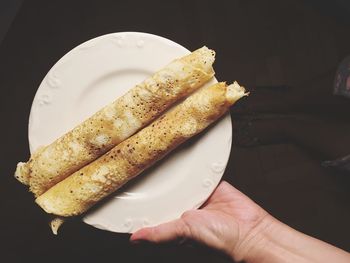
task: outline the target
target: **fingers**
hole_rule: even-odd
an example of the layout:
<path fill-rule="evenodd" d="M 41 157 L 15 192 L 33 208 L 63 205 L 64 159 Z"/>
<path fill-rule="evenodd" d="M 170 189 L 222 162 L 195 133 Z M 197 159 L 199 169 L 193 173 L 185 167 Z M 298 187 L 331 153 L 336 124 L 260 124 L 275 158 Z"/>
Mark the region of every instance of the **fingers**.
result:
<path fill-rule="evenodd" d="M 211 203 L 214 202 L 219 199 L 219 201 L 224 193 L 229 193 L 233 191 L 239 191 L 236 189 L 226 181 L 221 181 L 223 182 L 220 182 L 216 189 L 213 192 L 201 207 L 202 208 L 204 208 Z"/>
<path fill-rule="evenodd" d="M 225 181 L 222 181 L 219 185 L 217 189 L 216 190 L 213 195 L 229 194 L 237 196 L 248 197 L 232 185 Z"/>
<path fill-rule="evenodd" d="M 240 207 L 253 207 L 257 208 L 259 206 L 255 202 L 230 184 L 225 181 L 222 181 L 202 206 L 201 209 L 214 209 L 216 210 L 221 207 L 225 207 L 225 211 L 228 212 L 237 210 Z"/>
<path fill-rule="evenodd" d="M 181 238 L 188 237 L 190 232 L 185 222 L 181 218 L 176 220 L 153 227 L 144 228 L 137 231 L 131 235 L 130 240 L 132 242 L 144 241 L 148 241 L 158 243 L 172 241 Z"/>
<path fill-rule="evenodd" d="M 215 198 L 218 194 L 222 192 L 225 187 L 225 189 L 233 186 L 230 185 L 230 184 L 225 181 L 221 181 L 214 191 L 212 193 L 208 198 L 201 206 L 200 208 L 202 209 L 204 208 L 213 201 L 213 198 L 215 201 Z"/>
<path fill-rule="evenodd" d="M 217 188 L 215 192 L 218 191 L 224 191 L 224 192 L 228 191 L 237 192 L 241 192 L 238 190 L 232 185 L 226 181 L 221 181 Z"/>

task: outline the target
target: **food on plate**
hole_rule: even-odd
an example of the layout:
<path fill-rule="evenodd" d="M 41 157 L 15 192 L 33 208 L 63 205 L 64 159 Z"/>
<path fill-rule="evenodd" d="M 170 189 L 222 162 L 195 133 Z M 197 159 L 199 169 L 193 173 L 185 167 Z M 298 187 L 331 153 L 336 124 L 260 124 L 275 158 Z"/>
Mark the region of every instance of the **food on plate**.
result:
<path fill-rule="evenodd" d="M 21 162 L 17 166 L 15 177 L 24 184 L 29 185 L 30 190 L 37 198 L 49 189 L 75 172 L 72 178 L 81 173 L 76 171 L 87 165 L 83 173 L 89 171 L 91 177 L 93 173 L 89 169 L 100 162 L 89 164 L 148 124 L 177 101 L 191 93 L 213 77 L 214 73 L 212 66 L 215 59 L 215 52 L 205 47 L 203 47 L 188 55 L 175 60 L 138 85 L 134 87 L 124 95 L 105 107 L 64 135 L 49 145 L 39 148 L 26 163 Z M 75 194 L 69 193 L 68 198 L 82 191 L 88 193 L 86 197 L 92 198 L 89 203 L 100 198 L 91 194 L 93 190 L 99 188 L 99 184 L 82 185 L 83 190 L 71 189 Z M 58 186 L 45 196 L 52 198 L 52 193 L 57 193 L 56 189 L 62 190 L 61 197 L 67 192 Z M 110 190 L 119 183 L 108 179 L 106 183 L 111 183 Z M 122 175 L 129 176 L 133 173 L 133 169 Z M 69 179 L 63 185 L 75 181 L 75 179 Z M 126 160 L 121 160 L 119 169 Z M 83 210 L 82 202 L 78 210 Z M 91 182 L 96 182 L 92 177 Z M 88 178 L 83 175 L 84 180 Z M 89 185 L 92 187 L 89 192 Z M 40 200 L 45 200 L 43 196 Z"/>
<path fill-rule="evenodd" d="M 50 227 L 53 233 L 53 234 L 57 235 L 58 234 L 58 230 L 63 223 L 65 222 L 65 218 L 61 217 L 56 217 L 52 219 L 50 223 Z"/>
<path fill-rule="evenodd" d="M 236 82 L 230 85 L 221 82 L 198 91 L 134 135 L 119 144 L 96 160 L 83 167 L 52 187 L 36 199 L 36 203 L 49 213 L 65 217 L 78 215 L 84 212 L 101 200 L 115 191 L 123 185 L 162 158 L 172 150 L 188 139 L 202 131 L 208 126 L 223 115 L 237 100 L 246 95 L 245 89 Z"/>

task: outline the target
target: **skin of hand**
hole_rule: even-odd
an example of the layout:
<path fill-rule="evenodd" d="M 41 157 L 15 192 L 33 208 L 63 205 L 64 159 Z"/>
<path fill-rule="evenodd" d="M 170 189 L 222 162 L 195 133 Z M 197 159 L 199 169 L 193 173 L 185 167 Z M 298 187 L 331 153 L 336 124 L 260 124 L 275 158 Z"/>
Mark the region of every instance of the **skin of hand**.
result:
<path fill-rule="evenodd" d="M 144 228 L 134 233 L 130 238 L 131 242 L 136 242 L 142 240 L 158 243 L 170 241 L 183 238 L 194 240 L 206 245 L 224 252 L 236 260 L 241 260 L 245 258 L 245 254 L 250 252 L 253 248 L 250 244 L 258 242 L 258 235 L 264 228 L 268 227 L 267 219 L 269 214 L 256 204 L 250 199 L 225 181 L 220 183 L 217 188 L 202 207 L 198 210 L 191 210 L 184 213 L 179 219 L 154 227 Z"/>
<path fill-rule="evenodd" d="M 156 243 L 166 242 L 180 239 L 188 239 L 196 241 L 223 252 L 230 256 L 234 261 L 259 262 L 331 262 L 350 262 L 350 254 L 345 251 L 297 231 L 279 221 L 270 215 L 263 209 L 238 190 L 226 182 L 221 182 L 217 188 L 204 205 L 198 210 L 191 210 L 184 213 L 179 219 L 153 227 L 144 228 L 132 234 L 130 238 L 130 242 L 148 241 Z"/>

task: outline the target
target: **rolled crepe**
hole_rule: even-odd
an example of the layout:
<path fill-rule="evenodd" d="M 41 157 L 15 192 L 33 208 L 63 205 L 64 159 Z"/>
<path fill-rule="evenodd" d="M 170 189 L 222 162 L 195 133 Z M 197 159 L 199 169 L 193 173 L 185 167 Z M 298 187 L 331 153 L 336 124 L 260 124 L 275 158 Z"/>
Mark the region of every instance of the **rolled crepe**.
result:
<path fill-rule="evenodd" d="M 176 147 L 191 137 L 200 132 L 216 120 L 226 112 L 233 103 L 246 94 L 244 88 L 239 86 L 236 82 L 228 86 L 224 83 L 218 83 L 208 88 L 204 88 L 192 95 L 148 126 L 115 147 L 98 159 L 82 168 L 64 180 L 54 186 L 36 199 L 36 203 L 43 208 L 46 212 L 65 217 L 78 215 L 84 212 L 99 201 L 115 191 L 127 182 L 139 174 L 154 163 L 159 160 Z"/>
<path fill-rule="evenodd" d="M 48 146 L 43 147 L 33 154 L 27 163 L 18 163 L 15 177 L 24 184 L 29 184 L 31 190 L 36 197 L 42 194 L 48 189 L 65 178 L 100 156 L 124 140 L 149 123 L 175 102 L 191 93 L 214 76 L 214 71 L 212 67 L 215 54 L 213 50 L 203 47 L 186 56 L 175 60 L 149 78 L 130 90 L 124 95 L 102 109 Z"/>

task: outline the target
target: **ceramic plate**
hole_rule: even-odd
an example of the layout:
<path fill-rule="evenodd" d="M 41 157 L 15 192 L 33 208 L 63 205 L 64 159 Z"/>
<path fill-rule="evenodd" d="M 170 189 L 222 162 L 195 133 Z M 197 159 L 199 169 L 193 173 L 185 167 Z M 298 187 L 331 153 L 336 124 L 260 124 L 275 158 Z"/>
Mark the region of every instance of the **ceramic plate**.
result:
<path fill-rule="evenodd" d="M 29 121 L 29 140 L 31 153 L 40 146 L 48 144 L 84 120 L 106 104 L 112 101 L 165 65 L 175 58 L 188 54 L 188 50 L 175 42 L 156 35 L 132 32 L 124 32 L 104 35 L 88 41 L 76 47 L 61 58 L 49 71 L 40 85 L 33 101 Z M 232 132 L 230 115 L 226 114 L 219 122 L 172 153 L 166 158 L 142 174 L 88 213 L 83 218 L 84 222 L 98 228 L 115 232 L 133 232 L 144 226 L 153 226 L 177 218 L 186 210 L 197 208 L 208 198 L 219 182 L 224 172 L 230 153 Z M 215 79 L 206 85 L 216 83 Z"/>

